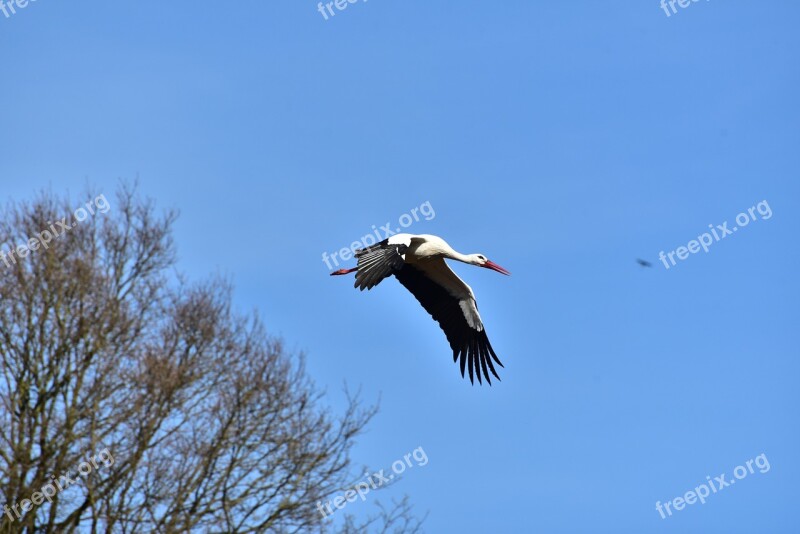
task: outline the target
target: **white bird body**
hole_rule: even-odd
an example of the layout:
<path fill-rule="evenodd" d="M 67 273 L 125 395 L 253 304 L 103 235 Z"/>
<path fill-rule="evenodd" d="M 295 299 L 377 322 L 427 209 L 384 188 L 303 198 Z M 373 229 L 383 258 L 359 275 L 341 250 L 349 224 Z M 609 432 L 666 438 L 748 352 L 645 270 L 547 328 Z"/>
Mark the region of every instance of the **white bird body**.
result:
<path fill-rule="evenodd" d="M 457 252 L 444 240 L 437 236 L 429 234 L 422 234 L 418 235 L 410 234 L 398 234 L 387 239 L 389 244 L 405 244 L 409 247 L 406 253 L 406 263 L 417 263 L 432 258 L 441 257 L 445 257 L 473 265 L 479 264 L 476 257 L 481 255 L 465 255 Z"/>
<path fill-rule="evenodd" d="M 356 252 L 358 267 L 351 269 L 341 269 L 330 274 L 341 275 L 356 271 L 355 286 L 361 290 L 370 289 L 392 274 L 411 292 L 445 332 L 454 354 L 454 360 L 460 359 L 462 377 L 468 362 L 470 380 L 473 381 L 473 367 L 481 384 L 481 371 L 490 385 L 489 370 L 499 380 L 491 360 L 502 366 L 488 340 L 472 289 L 455 274 L 445 262 L 445 258 L 491 269 L 504 274 L 510 273 L 481 254 L 464 255 L 456 251 L 438 236 L 427 234 L 397 234 L 381 242 Z"/>

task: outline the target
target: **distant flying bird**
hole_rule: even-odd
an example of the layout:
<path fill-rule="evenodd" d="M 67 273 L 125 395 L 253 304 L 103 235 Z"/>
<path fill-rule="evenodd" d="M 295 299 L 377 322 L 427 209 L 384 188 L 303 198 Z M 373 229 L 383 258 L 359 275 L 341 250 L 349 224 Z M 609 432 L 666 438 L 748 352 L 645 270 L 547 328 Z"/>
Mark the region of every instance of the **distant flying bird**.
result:
<path fill-rule="evenodd" d="M 637 258 L 637 260 L 636 260 L 639 265 L 643 267 L 652 267 L 652 264 L 649 262 L 648 261 Z"/>
<path fill-rule="evenodd" d="M 356 251 L 357 267 L 332 272 L 331 276 L 348 274 L 356 271 L 355 286 L 361 290 L 370 289 L 390 275 L 394 275 L 405 288 L 409 290 L 443 330 L 453 351 L 454 362 L 459 359 L 462 378 L 467 366 L 471 383 L 474 383 L 473 370 L 481 384 L 481 372 L 491 386 L 489 371 L 499 380 L 492 361 L 503 367 L 490 344 L 481 319 L 472 289 L 457 276 L 445 262 L 445 258 L 493 270 L 506 275 L 510 273 L 481 254 L 464 255 L 455 251 L 441 238 L 431 235 L 397 234 L 374 245 Z"/>

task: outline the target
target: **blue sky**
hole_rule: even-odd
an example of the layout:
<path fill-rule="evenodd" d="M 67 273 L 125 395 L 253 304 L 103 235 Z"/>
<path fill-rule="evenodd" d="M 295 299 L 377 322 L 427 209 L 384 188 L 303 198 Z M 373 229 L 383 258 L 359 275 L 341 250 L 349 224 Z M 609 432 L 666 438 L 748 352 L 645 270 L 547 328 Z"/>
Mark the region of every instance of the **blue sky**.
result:
<path fill-rule="evenodd" d="M 421 445 L 430 463 L 412 468 L 381 499 L 408 493 L 429 532 L 797 532 L 800 465 L 798 328 L 800 81 L 796 2 L 698 1 L 668 17 L 655 0 L 618 2 L 358 2 L 326 21 L 313 1 L 121 3 L 36 1 L 8 18 L 1 15 L 0 178 L 3 200 L 29 198 L 43 186 L 78 197 L 87 180 L 107 192 L 139 175 L 141 192 L 182 213 L 175 227 L 180 269 L 196 279 L 222 272 L 235 282 L 237 308 L 260 313 L 271 332 L 308 357 L 308 370 L 336 407 L 342 406 L 341 384 L 360 387 L 366 400 L 381 398 L 381 410 L 353 453 L 356 464 L 384 467 Z M 321 258 L 426 202 L 434 208 L 435 218 L 414 223 L 407 231 L 440 235 L 459 251 L 482 253 L 514 273 L 510 278 L 461 264 L 453 267 L 474 288 L 492 344 L 505 364 L 500 384 L 479 388 L 461 378 L 442 332 L 397 281 L 388 280 L 369 293 L 355 291 L 350 280 L 331 278 Z M 677 497 L 763 453 L 771 466 L 662 520 L 654 505 Z M 667 269 L 658 260 L 659 251 L 670 252 L 764 200 L 773 212 Z M 359 502 L 346 509 L 356 514 L 370 508 Z M 653 262 L 649 270 L 636 265 L 637 256 Z"/>

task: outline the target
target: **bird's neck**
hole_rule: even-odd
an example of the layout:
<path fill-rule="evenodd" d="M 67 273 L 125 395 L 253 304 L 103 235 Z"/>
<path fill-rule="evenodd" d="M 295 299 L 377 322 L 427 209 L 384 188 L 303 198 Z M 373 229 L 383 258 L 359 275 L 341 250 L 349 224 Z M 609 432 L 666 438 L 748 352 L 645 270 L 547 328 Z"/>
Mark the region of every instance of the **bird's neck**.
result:
<path fill-rule="evenodd" d="M 448 252 L 447 257 L 454 260 L 469 264 L 473 264 L 475 263 L 471 255 L 465 255 L 453 250 Z"/>

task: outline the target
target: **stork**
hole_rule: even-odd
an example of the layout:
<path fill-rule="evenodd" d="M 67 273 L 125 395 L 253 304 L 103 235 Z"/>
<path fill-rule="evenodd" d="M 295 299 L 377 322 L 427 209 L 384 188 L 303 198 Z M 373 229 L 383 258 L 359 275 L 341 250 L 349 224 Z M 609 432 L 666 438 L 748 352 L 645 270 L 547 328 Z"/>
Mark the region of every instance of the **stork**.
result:
<path fill-rule="evenodd" d="M 348 274 L 356 271 L 354 287 L 370 290 L 390 275 L 394 275 L 403 286 L 412 293 L 422 306 L 442 328 L 453 351 L 454 362 L 460 359 L 460 366 L 462 377 L 468 367 L 470 380 L 474 385 L 473 372 L 481 385 L 481 372 L 490 386 L 491 381 L 489 372 L 500 380 L 492 361 L 503 367 L 490 344 L 481 319 L 472 289 L 451 270 L 444 259 L 450 259 L 493 270 L 505 275 L 511 275 L 506 269 L 490 261 L 482 254 L 462 254 L 456 251 L 437 235 L 417 235 L 401 233 L 392 236 L 376 244 L 356 251 L 357 267 L 332 271 L 331 276 Z"/>

